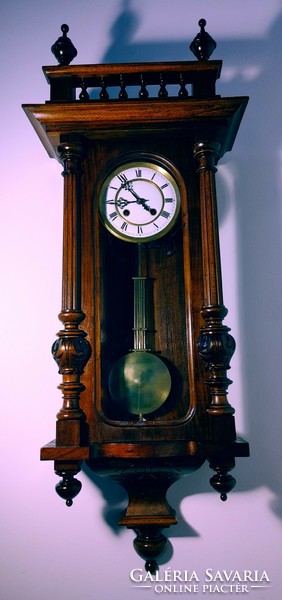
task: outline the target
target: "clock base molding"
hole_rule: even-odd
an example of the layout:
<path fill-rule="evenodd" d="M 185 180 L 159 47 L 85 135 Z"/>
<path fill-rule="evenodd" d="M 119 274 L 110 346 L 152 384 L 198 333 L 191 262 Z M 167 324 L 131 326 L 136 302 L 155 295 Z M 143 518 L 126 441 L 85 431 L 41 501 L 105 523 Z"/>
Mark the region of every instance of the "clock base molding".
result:
<path fill-rule="evenodd" d="M 153 573 L 157 568 L 157 561 L 167 549 L 167 539 L 162 530 L 177 524 L 176 514 L 167 501 L 166 495 L 169 488 L 182 477 L 187 477 L 187 491 L 193 486 L 189 476 L 201 467 L 206 460 L 216 473 L 210 480 L 211 485 L 220 495 L 221 499 L 225 501 L 229 492 L 234 488 L 236 481 L 229 473 L 235 466 L 235 457 L 248 456 L 248 444 L 239 437 L 232 444 L 202 446 L 194 443 L 188 444 L 178 443 L 178 455 L 170 444 L 163 444 L 156 453 L 156 457 L 152 458 L 152 449 L 136 448 L 132 445 L 124 445 L 124 452 L 110 448 L 111 444 L 104 444 L 105 448 L 98 447 L 94 444 L 84 447 L 57 446 L 55 439 L 41 449 L 41 460 L 55 460 L 55 473 L 63 479 L 55 486 L 58 494 L 70 507 L 81 489 L 81 482 L 75 477 L 81 469 L 84 461 L 95 474 L 103 478 L 108 478 L 120 484 L 128 493 L 128 505 L 118 524 L 123 527 L 134 530 L 137 535 L 133 542 L 136 553 L 146 561 L 146 569 Z M 142 453 L 146 457 L 146 452 L 150 458 L 140 458 Z M 186 454 L 184 449 L 186 444 Z"/>
<path fill-rule="evenodd" d="M 118 524 L 135 531 L 134 549 L 146 562 L 146 570 L 155 573 L 159 558 L 168 544 L 163 531 L 177 523 L 177 516 L 166 500 L 167 490 L 179 479 L 187 476 L 187 488 L 193 488 L 193 473 L 207 461 L 214 473 L 209 482 L 224 502 L 237 481 L 230 473 L 235 467 L 235 458 L 249 456 L 248 443 L 236 436 L 234 409 L 228 399 L 230 361 L 235 349 L 235 342 L 225 321 L 228 312 L 223 300 L 216 188 L 217 165 L 226 152 L 231 151 L 248 101 L 247 97 L 222 98 L 215 90 L 222 64 L 208 59 L 217 44 L 205 30 L 205 19 L 200 19 L 200 31 L 190 46 L 197 61 L 87 65 L 69 65 L 77 52 L 67 35 L 68 25 L 61 26 L 63 34 L 51 48 L 60 65 L 42 67 L 50 89 L 50 99 L 44 104 L 23 105 L 25 112 L 50 157 L 59 161 L 63 167 L 64 199 L 62 302 L 59 318 L 62 326 L 51 350 L 63 380 L 59 386 L 63 397 L 63 404 L 57 415 L 55 440 L 41 448 L 41 460 L 52 460 L 60 480 L 56 487 L 57 494 L 70 506 L 82 487 L 77 475 L 85 463 L 96 475 L 117 481 L 128 493 L 128 505 Z"/>

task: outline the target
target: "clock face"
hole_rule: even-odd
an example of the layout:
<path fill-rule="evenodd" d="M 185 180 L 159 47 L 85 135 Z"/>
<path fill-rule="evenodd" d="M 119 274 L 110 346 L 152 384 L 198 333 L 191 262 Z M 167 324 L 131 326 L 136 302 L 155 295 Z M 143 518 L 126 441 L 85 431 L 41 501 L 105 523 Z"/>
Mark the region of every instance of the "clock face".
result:
<path fill-rule="evenodd" d="M 100 216 L 106 228 L 114 235 L 124 240 L 134 242 L 146 242 L 163 236 L 171 230 L 177 218 L 180 208 L 180 192 L 176 181 L 167 168 L 152 161 L 134 160 L 120 165 L 110 172 L 102 184 L 99 201 Z"/>

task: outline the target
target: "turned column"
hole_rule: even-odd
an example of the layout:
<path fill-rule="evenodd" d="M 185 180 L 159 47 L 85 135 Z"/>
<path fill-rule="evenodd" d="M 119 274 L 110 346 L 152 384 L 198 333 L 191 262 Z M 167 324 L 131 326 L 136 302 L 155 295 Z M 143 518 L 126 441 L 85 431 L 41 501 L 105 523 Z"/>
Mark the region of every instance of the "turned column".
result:
<path fill-rule="evenodd" d="M 203 141 L 194 144 L 194 156 L 198 163 L 198 168 L 200 191 L 201 224 L 204 298 L 201 313 L 205 323 L 201 329 L 198 341 L 198 350 L 205 363 L 207 371 L 206 383 L 210 393 L 210 402 L 207 411 L 211 418 L 211 439 L 215 441 L 235 439 L 235 430 L 233 414 L 235 411 L 229 403 L 227 397 L 227 389 L 231 381 L 227 376 L 226 372 L 230 367 L 230 361 L 235 349 L 235 340 L 229 333 L 230 329 L 222 323 L 228 312 L 223 302 L 222 282 L 220 256 L 216 191 L 215 182 L 216 164 L 219 156 L 220 148 L 220 143 Z"/>
<path fill-rule="evenodd" d="M 90 356 L 90 346 L 86 338 L 86 333 L 79 327 L 85 316 L 81 309 L 81 232 L 80 181 L 84 148 L 80 141 L 62 143 L 58 148 L 58 156 L 63 165 L 64 189 L 64 219 L 63 244 L 62 309 L 59 318 L 64 327 L 58 334 L 58 339 L 53 345 L 52 350 L 53 356 L 59 367 L 59 371 L 62 375 L 62 383 L 58 386 L 63 392 L 63 405 L 57 416 L 56 439 L 56 445 L 73 446 L 80 446 L 85 444 L 87 440 L 87 430 L 84 413 L 80 407 L 79 402 L 81 392 L 85 389 L 80 380 L 84 368 Z"/>
<path fill-rule="evenodd" d="M 236 438 L 234 414 L 234 409 L 229 403 L 227 397 L 228 385 L 233 382 L 227 377 L 227 371 L 230 367 L 230 361 L 235 349 L 235 342 L 223 320 L 228 312 L 223 302 L 218 223 L 215 179 L 216 165 L 220 151 L 220 143 L 203 141 L 194 144 L 194 156 L 198 163 L 200 194 L 203 276 L 204 297 L 201 313 L 205 322 L 201 328 L 198 340 L 198 347 L 199 353 L 205 364 L 207 376 L 206 381 L 209 390 L 210 400 L 207 410 L 209 417 L 209 434 L 210 440 L 208 452 L 208 458 L 210 466 L 216 473 L 210 480 L 211 485 L 219 494 L 224 502 L 227 498 L 227 493 L 234 488 L 236 481 L 228 472 L 234 467 L 235 463 L 233 454 L 229 447 Z M 218 450 L 219 443 L 225 447 L 224 452 Z"/>

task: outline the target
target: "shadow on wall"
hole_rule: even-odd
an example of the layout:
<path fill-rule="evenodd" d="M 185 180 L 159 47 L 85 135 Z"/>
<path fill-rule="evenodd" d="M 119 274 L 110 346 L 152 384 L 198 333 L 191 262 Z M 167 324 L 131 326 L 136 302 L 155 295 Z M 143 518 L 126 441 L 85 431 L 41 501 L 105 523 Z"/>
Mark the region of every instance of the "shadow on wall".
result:
<path fill-rule="evenodd" d="M 251 459 L 237 460 L 236 470 L 237 486 L 235 491 L 246 491 L 265 486 L 272 490 L 275 495 L 272 508 L 277 515 L 282 516 L 282 483 L 279 477 L 281 453 L 280 429 L 282 406 L 279 392 L 281 323 L 281 310 L 279 301 L 282 296 L 281 249 L 281 212 L 280 203 L 282 180 L 280 173 L 280 163 L 282 156 L 281 102 L 282 80 L 275 76 L 281 51 L 282 16 L 264 39 L 218 41 L 217 54 L 223 61 L 223 73 L 217 91 L 224 96 L 249 95 L 250 101 L 231 157 L 236 171 L 235 205 L 238 257 L 238 289 L 241 335 L 241 345 L 246 431 L 251 450 Z M 137 18 L 126 0 L 122 13 L 114 24 L 111 32 L 113 40 L 102 62 L 129 62 L 155 61 L 194 60 L 189 50 L 189 43 L 175 42 L 140 44 L 130 43 L 138 24 Z M 171 535 L 187 537 L 199 535 L 181 518 L 180 505 L 185 496 L 211 491 L 208 482 L 211 473 L 208 467 L 204 466 L 190 478 L 185 477 L 171 488 L 169 495 L 170 502 L 177 511 L 179 522 Z M 126 493 L 116 484 L 97 477 L 85 467 L 85 472 L 101 490 L 107 503 L 104 515 L 106 521 L 117 534 L 119 530 L 117 523 L 120 511 L 126 502 Z M 223 221 L 229 209 L 229 199 L 219 202 L 219 221 Z M 232 386 L 230 392 L 231 404 L 236 407 L 236 399 L 232 398 Z"/>

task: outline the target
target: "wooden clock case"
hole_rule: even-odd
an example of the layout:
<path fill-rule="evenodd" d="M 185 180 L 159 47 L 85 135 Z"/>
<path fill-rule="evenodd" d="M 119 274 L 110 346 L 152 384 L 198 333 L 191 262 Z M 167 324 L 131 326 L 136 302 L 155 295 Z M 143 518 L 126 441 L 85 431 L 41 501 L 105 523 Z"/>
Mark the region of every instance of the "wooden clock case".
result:
<path fill-rule="evenodd" d="M 69 50 L 72 45 L 67 35 L 67 26 L 62 26 L 63 35 L 58 41 L 60 65 L 42 68 L 51 89 L 50 100 L 41 105 L 24 105 L 24 109 L 49 155 L 62 162 L 64 181 L 63 288 L 60 320 L 63 326 L 51 350 L 62 375 L 63 405 L 57 416 L 56 440 L 41 448 L 41 460 L 55 460 L 55 470 L 62 478 L 56 489 L 69 506 L 82 486 L 75 476 L 85 460 L 95 473 L 112 478 L 122 484 L 128 493 L 129 502 L 120 524 L 136 530 L 137 535 L 134 544 L 138 553 L 147 560 L 146 569 L 156 570 L 155 560 L 163 551 L 167 542 L 161 530 L 177 522 L 175 514 L 166 499 L 167 489 L 180 477 L 197 469 L 207 460 L 215 473 L 210 482 L 224 500 L 236 481 L 229 473 L 235 463 L 235 456 L 248 456 L 248 443 L 236 437 L 233 410 L 227 399 L 229 361 L 236 345 L 223 321 L 227 313 L 223 300 L 221 277 L 215 178 L 217 162 L 233 145 L 247 102 L 247 97 L 222 98 L 216 94 L 215 86 L 221 70 L 221 61 L 208 61 L 210 39 L 201 20 L 201 32 L 191 45 L 199 60 L 173 63 L 117 64 L 71 66 L 64 45 Z M 138 244 L 124 242 L 107 231 L 99 219 L 98 198 L 103 179 L 111 167 L 119 161 L 149 157 L 168 165 L 181 190 L 181 215 L 174 227 L 166 236 L 143 245 L 142 266 L 148 280 L 149 316 L 148 334 L 151 349 L 168 365 L 172 382 L 171 392 L 165 403 L 142 422 L 111 401 L 108 385 L 110 367 L 132 348 L 132 325 L 133 319 L 132 278 L 136 272 Z"/>

